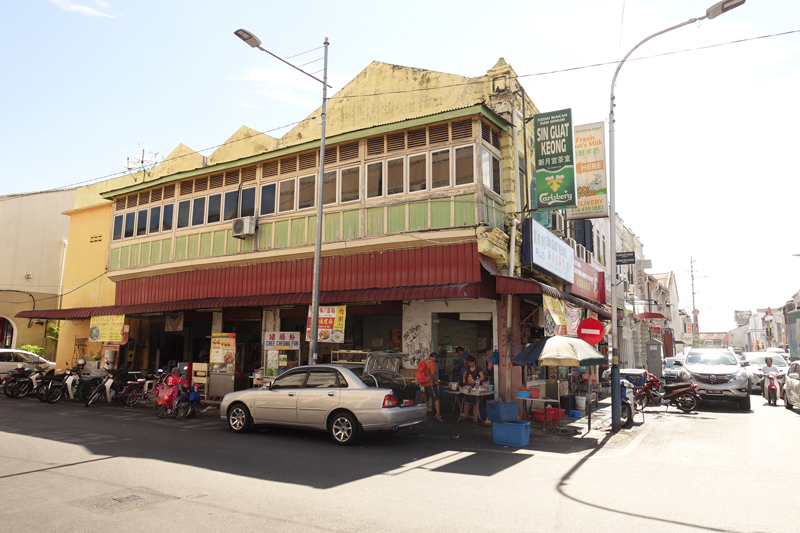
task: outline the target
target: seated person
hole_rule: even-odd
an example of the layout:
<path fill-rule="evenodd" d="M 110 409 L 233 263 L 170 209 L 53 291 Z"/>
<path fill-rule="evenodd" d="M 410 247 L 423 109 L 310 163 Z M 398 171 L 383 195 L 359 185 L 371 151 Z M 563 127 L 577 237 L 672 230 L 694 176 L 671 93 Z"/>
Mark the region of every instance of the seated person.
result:
<path fill-rule="evenodd" d="M 467 369 L 463 375 L 463 384 L 469 387 L 475 386 L 485 379 L 484 372 L 477 368 L 476 360 L 473 356 L 469 356 L 466 361 L 467 363 Z M 474 403 L 470 402 L 470 398 L 469 396 L 465 398 L 464 407 L 461 417 L 463 419 L 469 417 L 470 407 L 474 407 L 473 416 L 477 413 L 479 398 L 476 397 Z"/>

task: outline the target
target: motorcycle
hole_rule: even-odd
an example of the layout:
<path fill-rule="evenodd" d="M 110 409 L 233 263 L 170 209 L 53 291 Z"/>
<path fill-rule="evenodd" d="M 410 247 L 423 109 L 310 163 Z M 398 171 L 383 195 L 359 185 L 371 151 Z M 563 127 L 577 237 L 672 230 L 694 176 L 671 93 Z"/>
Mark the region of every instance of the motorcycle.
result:
<path fill-rule="evenodd" d="M 780 395 L 778 389 L 778 380 L 779 374 L 772 372 L 764 377 L 766 385 L 763 392 L 764 396 L 767 400 L 769 405 L 777 405 L 777 401 Z"/>
<path fill-rule="evenodd" d="M 126 369 L 119 369 L 112 372 L 106 369 L 106 374 L 89 395 L 84 405 L 88 407 L 104 396 L 109 404 L 113 400 L 121 401 L 123 396 L 123 387 L 120 382 L 121 377 L 128 373 Z"/>
<path fill-rule="evenodd" d="M 46 402 L 51 389 L 58 388 L 65 378 L 67 374 L 55 374 L 56 370 L 60 373 L 61 369 L 51 369 L 41 375 L 34 389 L 35 394 L 38 400 L 42 402 Z"/>
<path fill-rule="evenodd" d="M 21 398 L 25 396 L 35 389 L 38 385 L 40 380 L 46 371 L 41 367 L 37 366 L 34 370 L 26 369 L 22 372 L 18 372 L 11 393 L 14 398 Z"/>
<path fill-rule="evenodd" d="M 662 387 L 660 380 L 651 374 L 648 373 L 644 386 L 635 393 L 634 404 L 637 410 L 642 410 L 649 404 L 656 406 L 665 405 L 667 408 L 673 404 L 684 412 L 690 412 L 696 408 L 700 399 L 697 393 L 698 387 L 696 383 L 679 383 L 663 386 L 663 393 L 657 390 Z"/>
<path fill-rule="evenodd" d="M 633 388 L 633 385 L 627 380 L 620 380 L 620 397 L 621 401 L 620 410 L 620 425 L 624 428 L 628 428 L 632 426 L 633 422 L 633 412 L 634 414 L 633 404 L 628 397 L 627 390 Z"/>
<path fill-rule="evenodd" d="M 34 370 L 25 367 L 23 363 L 19 363 L 16 369 L 8 372 L 4 381 L 4 394 L 9 398 L 14 398 L 13 392 L 18 379 L 29 376 Z"/>

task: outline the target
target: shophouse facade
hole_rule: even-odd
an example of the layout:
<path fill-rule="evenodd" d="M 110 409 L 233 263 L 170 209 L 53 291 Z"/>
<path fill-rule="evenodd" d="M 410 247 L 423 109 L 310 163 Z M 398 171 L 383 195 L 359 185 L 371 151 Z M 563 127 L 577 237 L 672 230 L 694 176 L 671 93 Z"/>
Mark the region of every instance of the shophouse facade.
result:
<path fill-rule="evenodd" d="M 524 120 L 539 111 L 518 84 L 514 70 L 501 59 L 485 76 L 470 78 L 374 62 L 329 100 L 324 175 L 320 176 L 319 110 L 278 140 L 244 126 L 207 158 L 182 145 L 142 180 L 106 188 L 99 206 L 81 206 L 72 217 L 76 232 L 92 231 L 104 219 L 104 244 L 85 257 L 114 285 L 96 299 L 67 302 L 54 316 L 71 319 L 71 338 L 87 339 L 92 316 L 124 315 L 128 337 L 113 358 L 134 368 L 153 368 L 175 363 L 204 361 L 213 334 L 235 334 L 236 358 L 215 370 L 246 376 L 261 367 L 277 371 L 310 361 L 305 335 L 311 298 L 318 187 L 323 191 L 321 306 L 346 306 L 344 332 L 337 342 L 321 342 L 318 362 L 337 361 L 371 350 L 397 349 L 410 354 L 409 367 L 435 350 L 447 355 L 439 366 L 446 379 L 456 372 L 453 348 L 464 344 L 484 368 L 497 349 L 502 370 L 509 368 L 507 356 L 518 353 L 528 332 L 520 302 L 540 302 L 543 294 L 568 300 L 582 310 L 609 317 L 601 299 L 577 297 L 567 281 L 535 270 L 521 277 L 519 243 L 511 243 L 509 223 L 526 209 L 532 164 L 524 165 L 525 146 L 533 141 L 532 125 Z M 299 336 L 299 349 L 280 352 L 266 346 L 271 332 Z M 520 384 L 519 368 L 497 374 L 499 391 Z M 92 355 L 112 348 L 89 340 L 86 348 Z M 515 265 L 508 265 L 511 246 L 517 247 Z M 72 358 L 74 349 L 65 347 L 59 358 Z M 80 229 L 76 223 L 79 216 L 93 222 Z M 508 305 L 513 322 L 507 327 Z"/>

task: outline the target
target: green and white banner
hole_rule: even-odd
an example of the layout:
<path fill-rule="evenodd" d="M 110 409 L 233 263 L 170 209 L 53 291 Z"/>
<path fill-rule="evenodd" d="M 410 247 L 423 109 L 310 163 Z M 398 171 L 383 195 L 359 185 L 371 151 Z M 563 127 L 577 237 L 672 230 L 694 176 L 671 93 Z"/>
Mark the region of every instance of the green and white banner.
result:
<path fill-rule="evenodd" d="M 607 194 L 604 121 L 592 124 L 574 127 L 577 198 L 577 207 L 567 210 L 567 219 L 603 218 L 609 216 Z"/>
<path fill-rule="evenodd" d="M 534 115 L 536 177 L 535 192 L 538 210 L 554 210 L 576 206 L 576 192 L 574 158 L 574 146 L 572 128 L 571 109 Z"/>

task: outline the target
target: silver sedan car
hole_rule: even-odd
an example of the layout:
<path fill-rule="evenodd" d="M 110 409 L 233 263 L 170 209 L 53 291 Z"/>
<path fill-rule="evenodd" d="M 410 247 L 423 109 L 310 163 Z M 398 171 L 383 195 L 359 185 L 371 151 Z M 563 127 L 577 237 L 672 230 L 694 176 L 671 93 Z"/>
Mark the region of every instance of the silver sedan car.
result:
<path fill-rule="evenodd" d="M 221 416 L 235 433 L 245 432 L 258 424 L 305 428 L 329 432 L 336 444 L 347 445 L 355 443 L 362 432 L 386 430 L 390 431 L 424 422 L 427 407 L 419 387 L 410 384 L 383 369 L 379 372 L 368 372 L 369 360 L 363 369 L 352 365 L 313 365 L 298 367 L 288 371 L 263 387 L 230 393 L 223 398 L 220 408 Z"/>

